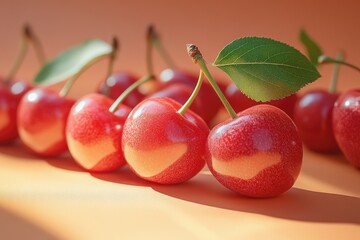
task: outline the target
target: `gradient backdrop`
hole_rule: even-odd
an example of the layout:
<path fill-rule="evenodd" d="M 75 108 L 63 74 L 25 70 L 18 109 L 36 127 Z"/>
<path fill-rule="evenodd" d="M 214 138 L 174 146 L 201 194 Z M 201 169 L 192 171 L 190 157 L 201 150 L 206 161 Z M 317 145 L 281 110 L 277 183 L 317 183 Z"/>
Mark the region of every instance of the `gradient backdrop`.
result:
<path fill-rule="evenodd" d="M 15 58 L 19 45 L 21 28 L 24 23 L 29 23 L 42 41 L 48 58 L 54 57 L 63 50 L 88 38 L 99 38 L 108 41 L 115 35 L 119 38 L 121 45 L 120 53 L 114 69 L 133 72 L 140 75 L 145 74 L 145 34 L 147 26 L 152 23 L 160 33 L 165 46 L 181 68 L 197 72 L 197 68 L 187 56 L 185 49 L 185 43 L 196 43 L 208 62 L 212 62 L 218 53 L 226 44 L 239 37 L 250 36 L 261 36 L 270 37 L 287 43 L 303 51 L 298 39 L 299 28 L 305 28 L 314 39 L 321 45 L 326 54 L 334 56 L 338 50 L 346 50 L 346 59 L 350 62 L 360 65 L 360 32 L 358 28 L 360 21 L 359 9 L 360 3 L 355 0 L 333 1 L 322 0 L 318 1 L 306 0 L 298 1 L 278 0 L 274 1 L 242 0 L 205 1 L 201 0 L 195 1 L 184 0 L 180 1 L 170 1 L 160 0 L 144 1 L 134 0 L 130 1 L 112 0 L 93 1 L 85 0 L 68 0 L 56 1 L 34 0 L 27 1 L 11 0 L 0 0 L 0 46 L 1 50 L 0 65 L 0 74 L 4 75 L 8 72 Z M 103 79 L 106 70 L 105 59 L 83 75 L 71 94 L 85 93 L 93 91 L 98 83 Z M 32 79 L 38 70 L 39 66 L 32 50 L 17 76 L 28 80 Z M 347 89 L 353 86 L 360 86 L 356 82 L 360 75 L 351 69 L 342 68 L 341 75 L 340 89 Z M 308 87 L 312 88 L 321 85 L 327 85 L 330 80 L 332 66 L 328 65 L 320 69 L 323 76 L 322 80 Z M 157 73 L 166 66 L 156 53 L 155 62 Z M 227 77 L 215 69 L 210 68 L 214 75 L 227 81 Z"/>

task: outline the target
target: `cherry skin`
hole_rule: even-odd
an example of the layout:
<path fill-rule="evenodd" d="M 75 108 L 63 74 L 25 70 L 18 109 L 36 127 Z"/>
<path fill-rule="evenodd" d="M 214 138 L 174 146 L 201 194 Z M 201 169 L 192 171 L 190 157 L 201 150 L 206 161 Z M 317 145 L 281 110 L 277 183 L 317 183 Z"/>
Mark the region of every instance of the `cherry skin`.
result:
<path fill-rule="evenodd" d="M 57 93 L 45 88 L 34 88 L 25 94 L 19 103 L 17 120 L 19 135 L 22 141 L 30 150 L 39 155 L 45 157 L 53 157 L 61 154 L 67 151 L 67 147 L 65 135 L 65 130 L 67 118 L 71 108 L 75 101 L 61 96 Z"/>
<path fill-rule="evenodd" d="M 208 146 L 211 156 L 207 163 L 210 170 L 217 180 L 226 187 L 245 196 L 259 198 L 274 197 L 286 191 L 292 187 L 299 174 L 302 162 L 302 143 L 297 129 L 290 117 L 281 110 L 271 105 L 257 105 L 239 113 L 237 119 L 231 119 L 217 125 L 211 130 L 208 140 Z"/>
<path fill-rule="evenodd" d="M 122 105 L 113 113 L 108 110 L 114 101 L 111 99 L 100 94 L 90 94 L 80 99 L 75 103 L 70 112 L 67 124 L 66 133 L 66 137 L 70 153 L 78 164 L 90 172 L 103 172 L 112 171 L 121 167 L 126 163 L 121 147 L 121 141 L 123 125 L 127 117 L 131 110 L 128 106 Z"/>
<path fill-rule="evenodd" d="M 335 101 L 337 100 L 339 94 L 332 94 L 325 90 L 314 90 L 304 94 L 295 105 L 294 112 L 294 121 L 298 128 L 301 134 L 303 142 L 309 149 L 320 152 L 329 153 L 338 151 L 339 149 L 334 136 L 332 122 L 332 113 Z"/>
<path fill-rule="evenodd" d="M 139 79 L 135 76 L 128 73 L 122 72 L 118 72 L 120 73 L 115 73 L 110 76 L 106 81 L 106 83 L 101 83 L 98 90 L 98 93 L 106 94 L 107 88 L 108 85 L 110 87 L 109 92 L 109 97 L 114 100 L 115 100 L 130 86 Z M 140 101 L 144 99 L 145 95 L 140 92 L 136 89 L 130 93 L 124 101 L 123 103 L 128 106 L 132 108 L 136 106 Z"/>
<path fill-rule="evenodd" d="M 200 101 L 205 103 L 202 108 L 202 112 L 197 113 L 204 119 L 205 122 L 210 123 L 216 115 L 222 106 L 222 104 L 212 87 L 205 79 L 200 90 L 197 97 Z M 194 89 L 198 81 L 198 77 L 194 75 L 178 70 L 167 69 L 162 71 L 160 75 L 159 79 L 163 87 L 168 86 L 175 83 L 180 83 L 185 84 L 189 86 Z"/>
<path fill-rule="evenodd" d="M 333 116 L 332 120 L 334 133 L 336 140 L 341 150 L 345 156 L 348 161 L 356 167 L 360 167 L 360 90 L 358 89 L 346 92 L 340 95 L 336 102 L 334 106 L 333 112 Z"/>
<path fill-rule="evenodd" d="M 183 116 L 176 111 L 182 106 L 177 102 L 169 98 L 150 98 L 145 100 L 135 107 L 130 114 L 124 125 L 122 141 L 122 147 L 127 163 L 135 174 L 146 180 L 162 184 L 174 184 L 183 182 L 188 180 L 197 174 L 203 167 L 208 156 L 205 146 L 209 130 L 205 122 L 196 114 L 188 109 Z"/>
<path fill-rule="evenodd" d="M 25 93 L 32 88 L 26 83 L 22 81 L 15 81 L 11 82 L 9 86 L 1 85 L 0 88 L 0 144 L 4 143 L 8 143 L 13 141 L 18 138 L 17 121 L 16 122 L 17 114 L 17 108 L 21 98 Z"/>
<path fill-rule="evenodd" d="M 246 109 L 256 105 L 263 104 L 267 104 L 272 105 L 279 108 L 289 115 L 292 119 L 293 118 L 294 112 L 294 107 L 298 99 L 298 97 L 296 93 L 281 99 L 269 101 L 270 102 L 263 102 L 265 103 L 255 101 L 248 97 L 239 90 L 236 85 L 232 83 L 233 84 L 229 84 L 225 90 L 225 95 L 229 102 L 236 112 L 240 112 Z"/>
<path fill-rule="evenodd" d="M 149 96 L 150 97 L 167 97 L 172 99 L 178 102 L 182 105 L 188 100 L 191 95 L 193 91 L 193 89 L 189 86 L 185 84 L 179 83 L 175 83 L 170 85 L 169 85 Z M 203 103 L 202 103 L 200 98 L 195 98 L 195 99 L 191 105 L 189 108 L 200 116 L 204 112 Z"/>

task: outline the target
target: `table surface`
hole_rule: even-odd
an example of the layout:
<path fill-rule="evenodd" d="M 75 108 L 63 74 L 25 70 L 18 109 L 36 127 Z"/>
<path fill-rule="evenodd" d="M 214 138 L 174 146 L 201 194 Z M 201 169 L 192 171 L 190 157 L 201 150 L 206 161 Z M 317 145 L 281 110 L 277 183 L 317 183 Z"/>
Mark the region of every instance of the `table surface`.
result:
<path fill-rule="evenodd" d="M 269 199 L 253 199 L 239 196 L 222 187 L 206 169 L 189 181 L 183 184 L 168 186 L 153 184 L 139 179 L 126 168 L 113 173 L 91 174 L 83 171 L 68 157 L 47 160 L 37 158 L 20 144 L 9 146 L 0 146 L 0 239 L 83 239 L 142 239 L 146 238 L 167 239 L 240 239 L 244 237 L 248 239 L 272 238 L 278 239 L 358 239 L 360 232 L 360 174 L 358 169 L 349 165 L 341 155 L 326 155 L 313 153 L 305 149 L 302 171 L 294 187 L 283 195 Z"/>
<path fill-rule="evenodd" d="M 187 183 L 173 186 L 156 185 L 138 179 L 126 168 L 110 174 L 91 174 L 84 172 L 69 158 L 49 159 L 39 159 L 18 143 L 10 146 L 0 146 L 0 239 L 153 239 L 259 239 L 360 239 L 360 170 L 349 165 L 341 155 L 323 155 L 304 150 L 303 167 L 295 186 L 283 195 L 269 199 L 252 199 L 239 196 L 222 187 L 206 169 Z M 358 9 L 360 4 L 358 0 L 344 0 L 340 4 L 334 1 L 318 0 L 286 1 L 282 0 L 266 1 L 227 0 L 223 1 L 187 0 L 177 1 L 155 0 L 150 1 L 140 0 L 129 1 L 107 0 L 100 1 L 72 0 L 54 1 L 42 0 L 26 1 L 2 0 L 0 10 L 0 44 L 1 48 L 0 75 L 6 75 L 15 59 L 19 46 L 21 26 L 26 22 L 31 24 L 35 32 L 42 41 L 48 58 L 55 56 L 65 49 L 88 38 L 98 38 L 108 41 L 116 34 L 120 40 L 120 52 L 114 69 L 129 71 L 141 75 L 146 73 L 144 36 L 146 27 L 151 23 L 155 24 L 166 47 L 180 69 L 199 72 L 185 52 L 185 43 L 196 43 L 209 63 L 214 60 L 221 48 L 236 38 L 246 36 L 266 36 L 285 42 L 305 52 L 298 39 L 299 28 L 304 28 L 319 43 L 326 54 L 334 56 L 338 50 L 345 50 L 347 61 L 359 65 L 360 59 L 360 32 L 356 27 L 360 20 Z M 106 73 L 107 61 L 102 61 L 84 73 L 69 94 L 77 98 L 84 94 L 93 92 Z M 30 81 L 40 68 L 33 50 L 31 49 L 16 77 Z M 339 92 L 359 86 L 359 73 L 345 67 L 340 72 Z M 327 88 L 334 67 L 330 64 L 319 68 L 322 78 L 303 89 Z M 158 73 L 167 66 L 158 54 L 154 54 L 155 72 Z M 209 70 L 217 77 L 226 79 L 225 75 L 213 67 Z"/>

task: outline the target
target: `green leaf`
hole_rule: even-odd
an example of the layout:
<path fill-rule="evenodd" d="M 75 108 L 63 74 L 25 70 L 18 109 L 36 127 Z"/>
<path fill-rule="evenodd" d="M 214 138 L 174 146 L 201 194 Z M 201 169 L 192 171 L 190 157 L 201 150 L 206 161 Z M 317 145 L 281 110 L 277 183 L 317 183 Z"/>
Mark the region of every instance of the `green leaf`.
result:
<path fill-rule="evenodd" d="M 249 97 L 257 101 L 266 101 L 283 98 L 294 93 L 304 86 L 320 77 L 320 75 L 314 65 L 310 63 L 308 59 L 297 50 L 283 43 L 268 38 L 250 37 L 238 39 L 229 44 L 220 52 L 213 65 L 226 72 L 240 90 Z"/>
<path fill-rule="evenodd" d="M 321 49 L 317 43 L 310 37 L 304 29 L 303 29 L 300 31 L 299 38 L 301 42 L 305 47 L 307 52 L 307 54 L 311 62 L 316 66 L 320 65 L 319 64 L 318 61 L 319 55 L 320 57 L 323 53 Z"/>
<path fill-rule="evenodd" d="M 63 81 L 81 72 L 85 68 L 96 61 L 111 54 L 113 48 L 109 44 L 103 41 L 96 39 L 90 39 L 77 46 L 74 47 L 67 50 L 49 62 L 42 68 L 33 81 L 34 84 L 52 84 Z"/>

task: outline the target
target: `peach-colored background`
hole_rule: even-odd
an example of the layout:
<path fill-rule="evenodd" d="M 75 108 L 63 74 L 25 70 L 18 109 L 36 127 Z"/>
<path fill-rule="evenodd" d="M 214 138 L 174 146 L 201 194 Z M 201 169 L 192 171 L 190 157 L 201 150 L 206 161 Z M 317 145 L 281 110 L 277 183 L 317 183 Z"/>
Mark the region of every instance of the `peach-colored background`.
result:
<path fill-rule="evenodd" d="M 108 41 L 115 35 L 119 38 L 121 45 L 120 53 L 114 69 L 130 71 L 140 75 L 145 74 L 145 34 L 146 28 L 150 23 L 154 24 L 161 35 L 165 46 L 181 68 L 197 71 L 197 67 L 191 62 L 185 50 L 185 43 L 193 43 L 197 44 L 208 62 L 212 62 L 221 48 L 236 38 L 251 35 L 270 37 L 290 44 L 302 51 L 304 50 L 298 40 L 298 32 L 301 27 L 305 28 L 322 47 L 326 54 L 334 56 L 338 50 L 345 50 L 349 62 L 360 65 L 360 32 L 357 27 L 360 23 L 359 9 L 360 5 L 357 0 L 331 1 L 324 0 L 316 1 L 309 0 L 295 1 L 280 0 L 272 1 L 243 1 L 239 0 L 209 1 L 200 0 L 196 1 L 183 0 L 179 1 L 154 0 L 150 1 L 142 1 L 136 0 L 130 1 L 108 0 L 99 1 L 77 0 L 47 1 L 43 0 L 21 1 L 16 0 L 8 1 L 2 0 L 0 4 L 0 43 L 1 51 L 0 66 L 1 74 L 6 74 L 14 60 L 19 44 L 19 36 L 22 25 L 26 22 L 31 24 L 34 30 L 41 39 L 48 57 L 53 57 L 63 50 L 88 38 L 99 38 Z M 102 62 L 83 75 L 77 86 L 73 91 L 83 93 L 92 92 L 98 82 L 102 80 L 105 73 L 106 61 Z M 16 76 L 31 80 L 39 68 L 38 62 L 31 51 L 24 65 Z M 340 89 L 347 89 L 351 86 L 355 86 L 360 74 L 350 69 L 342 68 L 341 73 Z M 323 76 L 322 80 L 309 86 L 328 85 L 332 69 L 330 64 L 320 69 Z M 157 72 L 161 71 L 165 66 L 160 58 L 155 53 L 155 64 Z M 225 75 L 212 67 L 211 69 L 218 78 L 228 79 Z M 78 90 L 85 87 L 85 81 L 87 89 Z"/>
<path fill-rule="evenodd" d="M 142 239 L 146 238 L 171 239 L 261 239 L 265 238 L 284 239 L 357 239 L 360 234 L 360 200 L 359 170 L 349 165 L 341 155 L 325 155 L 304 151 L 304 165 L 297 183 L 290 191 L 277 198 L 262 200 L 247 199 L 233 194 L 216 182 L 206 169 L 188 183 L 175 186 L 160 186 L 147 183 L 136 178 L 125 169 L 111 174 L 87 174 L 69 159 L 38 159 L 20 145 L 0 146 L 0 239 L 33 239 Z M 161 34 L 165 45 L 180 67 L 192 71 L 198 70 L 186 54 L 185 44 L 190 42 L 198 45 L 208 62 L 212 62 L 223 46 L 238 37 L 253 35 L 270 37 L 290 44 L 303 51 L 298 39 L 298 31 L 303 26 L 321 45 L 325 53 L 333 56 L 339 50 L 345 50 L 348 61 L 360 66 L 360 18 L 358 1 L 312 1 L 308 0 L 296 1 L 277 0 L 273 1 L 202 1 L 160 1 L 130 1 L 112 0 L 92 1 L 86 0 L 34 1 L 0 0 L 0 74 L 5 75 L 9 71 L 18 49 L 20 30 L 25 21 L 29 23 L 43 42 L 47 57 L 53 57 L 63 50 L 88 38 L 96 37 L 109 41 L 114 34 L 120 38 L 121 48 L 116 69 L 134 72 L 140 75 L 145 74 L 145 28 L 152 22 Z M 82 76 L 71 93 L 74 97 L 93 91 L 105 74 L 107 61 L 102 61 Z M 17 77 L 30 81 L 40 66 L 31 50 Z M 344 90 L 360 85 L 360 74 L 350 69 L 342 68 L 339 89 Z M 332 66 L 328 65 L 320 68 L 323 78 L 305 88 L 326 87 L 330 79 Z M 156 72 L 160 72 L 165 66 L 160 58 L 155 54 Z M 227 79 L 224 73 L 211 68 L 217 78 Z"/>

